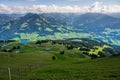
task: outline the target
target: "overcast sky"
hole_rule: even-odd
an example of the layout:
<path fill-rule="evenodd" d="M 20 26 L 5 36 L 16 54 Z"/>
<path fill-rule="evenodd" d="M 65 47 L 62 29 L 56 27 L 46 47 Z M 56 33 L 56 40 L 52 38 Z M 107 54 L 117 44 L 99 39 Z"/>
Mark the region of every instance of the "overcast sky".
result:
<path fill-rule="evenodd" d="M 93 12 L 108 13 L 116 13 L 120 12 L 120 0 L 0 0 L 0 13 L 30 13 L 28 12 L 37 13 L 45 12 L 48 13 L 53 12 L 68 13 L 80 13 Z"/>

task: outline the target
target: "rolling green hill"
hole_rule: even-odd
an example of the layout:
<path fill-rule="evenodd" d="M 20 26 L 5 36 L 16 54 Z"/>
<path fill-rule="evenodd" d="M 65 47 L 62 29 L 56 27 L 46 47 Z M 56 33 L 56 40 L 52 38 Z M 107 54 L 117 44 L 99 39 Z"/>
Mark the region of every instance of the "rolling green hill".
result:
<path fill-rule="evenodd" d="M 31 42 L 27 44 L 24 45 L 22 44 L 18 41 L 7 42 L 6 46 L 2 47 L 1 45 L 0 50 L 0 79 L 3 80 L 7 80 L 8 78 L 8 70 L 9 66 L 11 70 L 11 76 L 13 80 L 89 80 L 87 79 L 91 80 L 95 79 L 100 80 L 119 80 L 120 78 L 120 67 L 119 62 L 120 56 L 111 56 L 119 53 L 119 50 L 109 45 L 95 41 L 87 39 L 83 39 L 75 38 L 76 39 L 58 40 L 46 40 Z"/>

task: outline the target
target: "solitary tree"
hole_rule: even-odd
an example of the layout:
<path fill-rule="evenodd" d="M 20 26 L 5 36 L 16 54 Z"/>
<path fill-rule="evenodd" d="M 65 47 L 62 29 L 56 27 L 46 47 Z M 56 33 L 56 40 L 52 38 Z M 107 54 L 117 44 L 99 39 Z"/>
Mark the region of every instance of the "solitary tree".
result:
<path fill-rule="evenodd" d="M 59 54 L 63 55 L 65 53 L 64 50 L 59 52 L 61 53 Z"/>
<path fill-rule="evenodd" d="M 57 58 L 54 56 L 52 56 L 52 60 L 55 60 Z"/>

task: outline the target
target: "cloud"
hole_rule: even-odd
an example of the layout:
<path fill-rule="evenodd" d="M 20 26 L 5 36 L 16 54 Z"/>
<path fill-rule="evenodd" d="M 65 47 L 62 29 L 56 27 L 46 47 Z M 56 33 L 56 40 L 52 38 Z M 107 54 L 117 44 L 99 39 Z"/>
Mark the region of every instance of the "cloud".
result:
<path fill-rule="evenodd" d="M 8 6 L 7 6 L 3 4 L 0 4 L 0 13 L 12 13 L 11 7 L 10 9 Z"/>
<path fill-rule="evenodd" d="M 95 12 L 108 13 L 115 13 L 120 12 L 120 5 L 103 5 L 102 2 L 96 2 L 92 4 L 88 9 L 89 11 L 87 12 Z"/>
<path fill-rule="evenodd" d="M 96 2 L 94 3 L 88 8 L 89 10 L 89 12 L 103 12 L 101 11 L 102 9 L 102 3 L 100 2 Z"/>
<path fill-rule="evenodd" d="M 28 12 L 35 13 L 42 13 L 40 12 L 49 13 L 57 12 L 60 13 L 81 13 L 92 12 L 107 13 L 116 13 L 120 12 L 120 5 L 104 5 L 100 2 L 96 2 L 90 5 L 91 6 L 87 6 L 79 7 L 78 5 L 70 6 L 65 6 L 51 5 L 34 5 L 27 7 L 29 6 L 18 6 L 8 7 L 7 5 L 1 4 L 0 5 L 0 13 L 30 13 Z"/>

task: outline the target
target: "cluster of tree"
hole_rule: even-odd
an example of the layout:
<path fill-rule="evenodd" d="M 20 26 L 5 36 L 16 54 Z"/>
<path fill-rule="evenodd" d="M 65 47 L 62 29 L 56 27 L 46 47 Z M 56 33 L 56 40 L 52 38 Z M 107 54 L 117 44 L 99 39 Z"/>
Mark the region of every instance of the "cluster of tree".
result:
<path fill-rule="evenodd" d="M 2 47 L 3 46 L 0 46 L 0 51 Z"/>
<path fill-rule="evenodd" d="M 79 50 L 82 51 L 90 51 L 90 49 L 85 47 L 80 47 Z"/>
<path fill-rule="evenodd" d="M 20 49 L 20 46 L 13 46 L 12 48 L 13 50 Z"/>
<path fill-rule="evenodd" d="M 68 45 L 66 46 L 67 50 L 72 50 L 74 47 L 72 45 Z"/>
<path fill-rule="evenodd" d="M 94 59 L 104 57 L 106 56 L 104 52 L 103 51 L 99 51 L 98 54 L 89 54 L 89 52 L 85 51 L 82 52 L 82 53 L 91 57 L 91 59 Z"/>
<path fill-rule="evenodd" d="M 112 56 L 120 56 L 120 52 L 119 54 L 112 54 Z"/>
<path fill-rule="evenodd" d="M 52 44 L 55 45 L 53 44 L 58 44 L 63 45 L 61 44 L 66 45 L 69 43 L 67 41 L 63 40 L 52 40 Z"/>
<path fill-rule="evenodd" d="M 98 55 L 94 54 L 89 55 L 91 56 L 91 59 L 95 59 L 98 58 Z"/>
<path fill-rule="evenodd" d="M 86 51 L 82 52 L 82 54 L 88 55 L 90 54 Z"/>
<path fill-rule="evenodd" d="M 35 42 L 37 43 L 35 44 L 40 44 L 41 46 L 42 43 L 46 43 L 50 41 L 51 40 L 39 40 Z"/>
<path fill-rule="evenodd" d="M 10 49 L 3 49 L 0 51 L 5 52 L 12 52 L 16 50 L 20 49 L 20 46 L 14 46 Z"/>
<path fill-rule="evenodd" d="M 3 52 L 12 52 L 12 49 L 7 49 L 9 50 L 5 49 L 0 50 Z"/>
<path fill-rule="evenodd" d="M 99 51 L 98 54 L 100 57 L 106 57 L 105 52 L 101 51 Z"/>
<path fill-rule="evenodd" d="M 84 47 L 93 48 L 95 46 L 102 46 L 106 43 L 99 42 L 85 38 L 71 38 L 66 40 L 72 42 L 72 44 L 75 44 L 75 46 Z M 77 41 L 73 41 L 76 39 L 81 41 L 75 42 Z"/>
<path fill-rule="evenodd" d="M 115 48 L 105 48 L 103 51 L 106 53 L 110 53 L 112 55 L 116 54 L 120 54 L 120 50 L 119 50 Z"/>
<path fill-rule="evenodd" d="M 73 41 L 71 40 L 77 39 L 75 38 L 70 38 L 72 39 L 62 40 L 51 40 L 52 42 L 52 44 L 58 44 L 62 45 L 60 44 L 67 46 L 65 47 L 70 47 L 67 45 L 70 45 L 74 48 L 82 47 L 81 48 L 80 50 L 84 50 L 85 52 L 85 50 L 89 51 L 89 49 L 93 49 L 95 45 L 96 46 L 103 46 L 103 43 L 102 43 L 95 41 L 87 39 L 82 39 L 84 38 L 81 39 L 77 38 L 79 40 L 83 40 L 81 41 L 77 41 L 79 42 Z"/>
<path fill-rule="evenodd" d="M 89 54 L 88 52 L 84 52 L 82 53 L 91 57 L 91 59 L 95 59 L 98 58 L 98 55 L 94 54 Z"/>
<path fill-rule="evenodd" d="M 74 48 L 80 48 L 78 49 L 84 53 L 82 54 L 88 55 L 92 58 L 90 59 L 94 59 L 100 57 L 105 57 L 106 55 L 105 56 L 106 53 L 110 54 L 114 53 L 112 54 L 118 54 L 119 53 L 120 55 L 120 50 L 110 48 L 106 48 L 101 52 L 96 53 L 99 55 L 93 54 L 89 55 L 90 48 L 91 49 L 93 49 L 93 51 L 98 49 L 99 48 L 94 48 L 94 46 L 102 46 L 106 43 L 102 43 L 95 41 L 87 39 L 79 39 L 82 41 L 78 42 L 72 41 L 74 39 L 68 39 L 66 40 L 45 40 L 37 41 L 36 44 L 46 43 L 50 41 L 51 41 L 53 45 L 56 44 L 64 45 L 67 49 L 68 50 L 72 50 Z M 64 51 L 60 51 L 60 54 L 64 54 L 65 52 Z"/>

